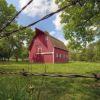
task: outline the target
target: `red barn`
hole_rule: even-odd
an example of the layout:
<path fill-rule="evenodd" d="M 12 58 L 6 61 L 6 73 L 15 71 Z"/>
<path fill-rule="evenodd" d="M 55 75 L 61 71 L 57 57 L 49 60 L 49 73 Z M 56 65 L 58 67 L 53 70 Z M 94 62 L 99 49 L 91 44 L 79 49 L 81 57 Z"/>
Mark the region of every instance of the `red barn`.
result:
<path fill-rule="evenodd" d="M 44 32 L 38 29 L 36 29 L 36 34 L 34 38 L 33 36 L 33 39 L 29 47 L 29 58 L 30 62 L 39 63 L 64 63 L 68 61 L 68 51 L 67 51 L 65 46 L 64 43 L 50 35 L 49 34 L 48 32 Z"/>

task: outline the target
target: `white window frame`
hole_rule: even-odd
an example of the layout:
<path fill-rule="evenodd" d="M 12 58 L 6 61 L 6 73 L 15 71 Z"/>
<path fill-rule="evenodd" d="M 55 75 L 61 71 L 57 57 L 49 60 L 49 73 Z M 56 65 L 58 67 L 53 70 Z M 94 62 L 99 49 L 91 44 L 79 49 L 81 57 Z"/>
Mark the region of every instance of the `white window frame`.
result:
<path fill-rule="evenodd" d="M 37 51 L 38 53 L 42 52 L 42 48 L 40 47 L 39 46 Z"/>
<path fill-rule="evenodd" d="M 59 54 L 59 58 L 61 58 L 61 56 L 63 55 Z"/>

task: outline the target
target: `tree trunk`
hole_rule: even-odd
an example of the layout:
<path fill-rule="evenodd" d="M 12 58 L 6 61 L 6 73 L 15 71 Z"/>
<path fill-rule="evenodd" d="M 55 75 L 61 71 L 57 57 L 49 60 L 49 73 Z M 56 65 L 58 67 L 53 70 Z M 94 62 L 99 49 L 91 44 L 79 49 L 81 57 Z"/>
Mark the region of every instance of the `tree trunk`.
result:
<path fill-rule="evenodd" d="M 8 63 L 10 61 L 10 57 L 8 57 Z"/>
<path fill-rule="evenodd" d="M 24 60 L 24 58 L 22 58 L 22 63 Z"/>
<path fill-rule="evenodd" d="M 14 57 L 16 58 L 16 62 L 18 62 L 18 56 Z"/>

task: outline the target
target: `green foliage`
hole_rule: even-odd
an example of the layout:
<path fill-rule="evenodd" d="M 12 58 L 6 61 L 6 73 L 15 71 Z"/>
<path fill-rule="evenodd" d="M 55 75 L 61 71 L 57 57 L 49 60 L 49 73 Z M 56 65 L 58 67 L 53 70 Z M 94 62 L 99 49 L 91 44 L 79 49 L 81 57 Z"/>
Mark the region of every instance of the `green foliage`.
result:
<path fill-rule="evenodd" d="M 0 0 L 0 26 L 1 30 L 3 26 L 4 27 L 7 22 L 9 22 L 10 19 L 16 14 L 16 10 L 14 6 L 12 5 L 8 5 L 6 1 L 7 0 Z M 12 24 L 13 25 L 15 22 L 12 23 Z M 4 32 L 6 31 L 5 29 Z"/>
<path fill-rule="evenodd" d="M 32 29 L 28 28 L 26 29 L 11 35 L 8 37 L 6 37 L 2 39 L 0 39 L 0 60 L 4 60 L 8 59 L 9 61 L 10 57 L 15 57 L 17 62 L 19 57 L 20 58 L 23 59 L 28 57 L 28 47 L 33 36 L 34 36 L 34 31 L 33 33 Z M 9 20 L 13 18 L 13 17 L 16 13 L 17 12 L 15 8 L 12 4 L 10 5 L 7 4 L 6 0 L 0 0 L 0 29 L 1 29 L 5 26 L 8 21 L 9 23 Z M 9 26 L 4 30 L 2 30 L 4 31 L 0 33 L 0 36 L 4 35 L 6 31 L 7 32 L 11 32 L 16 29 L 22 28 L 24 26 L 19 26 L 17 23 L 16 18 L 15 21 L 10 24 L 10 26 Z"/>
<path fill-rule="evenodd" d="M 64 25 L 63 30 L 64 28 L 65 38 L 71 42 L 73 42 L 73 45 L 77 43 L 76 48 L 77 46 L 78 45 L 86 47 L 87 43 L 89 43 L 94 40 L 96 36 L 100 36 L 100 21 L 99 23 L 100 17 L 100 4 L 99 0 L 79 0 L 79 3 L 76 3 L 76 5 L 73 5 L 69 7 L 65 10 L 63 12 L 61 16 L 62 21 L 61 21 Z M 56 1 L 60 8 L 61 7 L 65 5 L 68 4 L 72 1 L 74 0 L 56 0 Z"/>
<path fill-rule="evenodd" d="M 97 41 L 90 44 L 85 48 L 81 48 L 80 50 L 71 49 L 73 48 L 71 46 L 70 52 L 70 56 L 71 60 L 78 61 L 85 61 L 96 62 L 100 62 L 100 40 Z M 70 48 L 70 47 L 69 46 L 69 48 Z"/>
<path fill-rule="evenodd" d="M 15 38 L 17 45 L 16 43 L 14 55 L 16 59 L 17 61 L 19 57 L 20 59 L 21 57 L 22 61 L 27 58 L 28 58 L 28 48 L 32 39 L 35 34 L 32 30 L 33 29 L 27 28 L 28 29 L 18 32 L 15 36 L 17 37 Z M 21 25 L 20 27 L 22 27 Z"/>
<path fill-rule="evenodd" d="M 7 38 L 5 39 L 0 40 L 0 58 L 3 60 L 5 60 L 6 57 L 9 61 L 10 56 L 11 58 L 12 52 L 12 48 L 13 50 L 12 45 L 12 41 Z"/>

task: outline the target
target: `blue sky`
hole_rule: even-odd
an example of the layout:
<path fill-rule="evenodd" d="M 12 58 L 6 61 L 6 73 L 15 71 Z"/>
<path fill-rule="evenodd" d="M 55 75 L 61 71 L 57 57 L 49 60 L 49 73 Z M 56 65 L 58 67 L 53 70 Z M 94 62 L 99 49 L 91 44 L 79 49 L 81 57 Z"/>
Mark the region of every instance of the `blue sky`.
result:
<path fill-rule="evenodd" d="M 54 0 L 50 0 L 50 2 L 47 1 L 49 0 L 35 0 L 37 1 L 33 1 L 33 3 L 19 15 L 17 20 L 19 24 L 25 26 L 37 20 L 42 17 L 48 13 L 49 13 L 56 10 L 57 9 L 57 5 L 54 2 Z M 39 23 L 34 26 L 32 26 L 33 31 L 35 27 L 36 29 L 36 27 L 44 31 L 47 31 L 52 35 L 65 43 L 67 43 L 67 42 L 64 38 L 63 32 L 62 30 L 62 26 L 60 22 L 61 18 L 60 20 L 59 14 L 57 14 Z M 29 0 L 5 0 L 9 3 L 7 4 L 13 4 L 16 8 L 18 12 Z"/>

